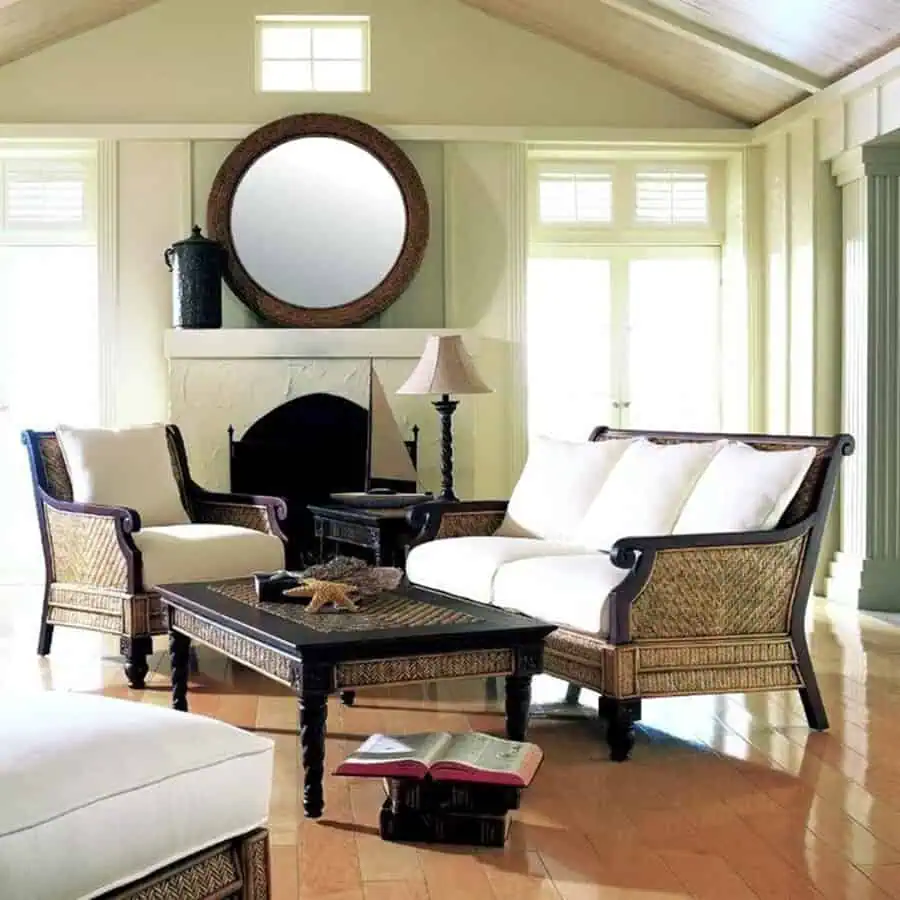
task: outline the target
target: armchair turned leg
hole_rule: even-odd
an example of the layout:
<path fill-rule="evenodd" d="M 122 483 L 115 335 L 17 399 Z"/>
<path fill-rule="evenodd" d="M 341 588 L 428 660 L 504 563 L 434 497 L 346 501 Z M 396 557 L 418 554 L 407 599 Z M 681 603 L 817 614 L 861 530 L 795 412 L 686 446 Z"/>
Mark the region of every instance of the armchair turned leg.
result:
<path fill-rule="evenodd" d="M 145 685 L 145 680 L 149 670 L 147 657 L 152 651 L 152 639 L 148 637 L 138 637 L 134 638 L 120 637 L 120 652 L 126 659 L 124 670 L 130 687 L 137 690 L 143 689 Z"/>
<path fill-rule="evenodd" d="M 829 722 L 812 664 L 805 633 L 800 640 L 795 636 L 793 641 L 799 673 L 804 685 L 799 690 L 800 697 L 808 723 L 810 728 L 816 730 L 828 730 Z"/>
<path fill-rule="evenodd" d="M 599 716 L 607 722 L 607 741 L 610 752 L 610 760 L 618 762 L 626 761 L 629 757 L 634 746 L 635 740 L 634 723 L 641 719 L 641 705 L 640 700 L 621 700 L 601 695 L 599 702 Z"/>

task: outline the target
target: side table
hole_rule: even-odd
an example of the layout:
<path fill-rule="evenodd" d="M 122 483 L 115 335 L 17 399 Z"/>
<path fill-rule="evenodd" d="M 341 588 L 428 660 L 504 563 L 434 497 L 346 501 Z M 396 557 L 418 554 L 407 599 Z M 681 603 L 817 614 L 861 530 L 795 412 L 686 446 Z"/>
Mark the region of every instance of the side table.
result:
<path fill-rule="evenodd" d="M 381 509 L 353 507 L 340 504 L 326 505 L 309 505 L 308 509 L 313 518 L 314 532 L 319 541 L 320 561 L 326 561 L 327 544 L 344 545 L 366 551 L 373 557 L 376 565 L 404 567 L 407 547 L 414 534 L 405 518 L 410 507 Z"/>

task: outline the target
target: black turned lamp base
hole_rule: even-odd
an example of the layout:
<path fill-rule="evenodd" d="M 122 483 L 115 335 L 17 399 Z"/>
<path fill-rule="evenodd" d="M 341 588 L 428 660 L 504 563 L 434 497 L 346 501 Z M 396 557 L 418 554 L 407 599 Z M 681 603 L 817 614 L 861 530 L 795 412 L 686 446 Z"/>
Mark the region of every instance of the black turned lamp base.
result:
<path fill-rule="evenodd" d="M 458 405 L 458 401 L 452 400 L 448 394 L 443 394 L 441 399 L 433 403 L 441 418 L 441 492 L 437 499 L 446 502 L 458 502 L 458 498 L 455 494 L 453 488 L 453 454 L 452 417 Z"/>

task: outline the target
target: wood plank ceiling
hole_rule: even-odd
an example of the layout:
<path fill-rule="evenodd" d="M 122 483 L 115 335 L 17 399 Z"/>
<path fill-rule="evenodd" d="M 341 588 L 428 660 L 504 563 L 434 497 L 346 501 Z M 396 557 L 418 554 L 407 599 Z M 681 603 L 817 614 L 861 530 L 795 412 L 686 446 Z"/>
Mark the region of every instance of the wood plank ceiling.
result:
<path fill-rule="evenodd" d="M 676 94 L 750 124 L 759 123 L 900 44 L 900 0 L 460 0 L 495 17 L 541 35 L 663 87 Z"/>
<path fill-rule="evenodd" d="M 0 0 L 0 65 L 22 58 L 41 49 L 150 5 L 157 0 Z"/>

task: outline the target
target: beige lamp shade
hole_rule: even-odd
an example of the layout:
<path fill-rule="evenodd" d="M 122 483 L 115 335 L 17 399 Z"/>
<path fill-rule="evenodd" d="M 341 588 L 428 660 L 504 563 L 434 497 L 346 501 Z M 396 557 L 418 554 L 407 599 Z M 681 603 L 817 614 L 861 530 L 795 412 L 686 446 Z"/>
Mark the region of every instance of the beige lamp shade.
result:
<path fill-rule="evenodd" d="M 460 335 L 432 335 L 428 339 L 422 355 L 415 368 L 405 383 L 397 390 L 398 394 L 422 395 L 435 394 L 441 395 L 489 393 L 493 390 L 485 384 L 477 373 L 472 359 L 465 347 Z"/>

